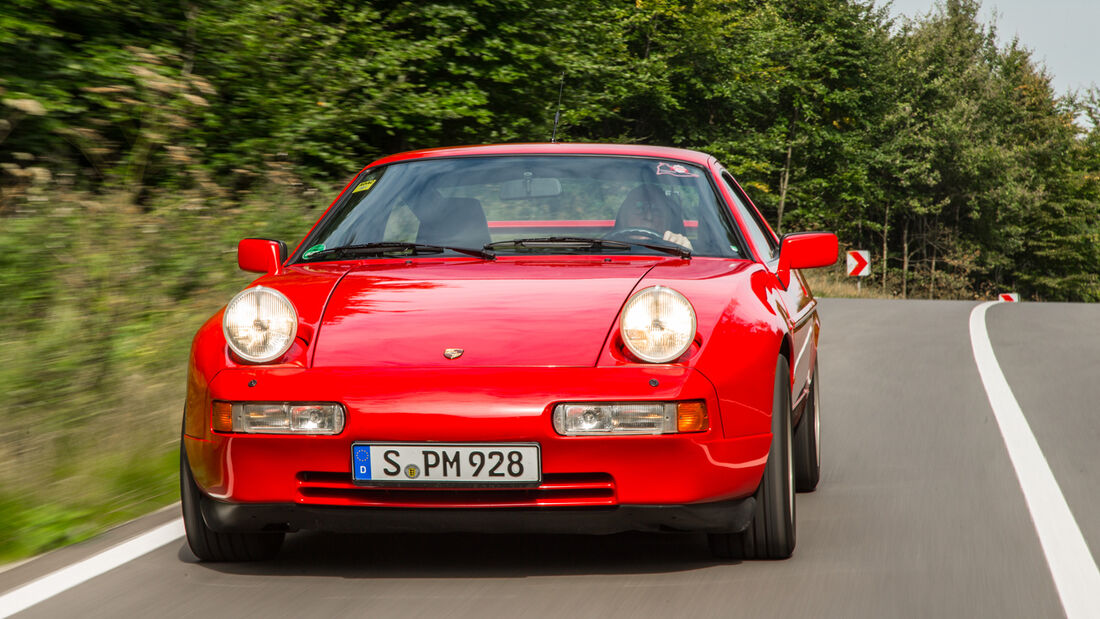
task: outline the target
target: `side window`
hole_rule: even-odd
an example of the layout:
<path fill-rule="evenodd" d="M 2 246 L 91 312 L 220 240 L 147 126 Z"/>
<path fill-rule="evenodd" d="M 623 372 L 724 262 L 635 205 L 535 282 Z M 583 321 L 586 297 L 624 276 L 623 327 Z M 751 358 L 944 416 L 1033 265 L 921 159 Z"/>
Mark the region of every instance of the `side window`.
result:
<path fill-rule="evenodd" d="M 766 262 L 773 260 L 778 256 L 778 245 L 772 235 L 768 232 L 766 227 L 760 219 L 756 211 L 748 206 L 741 197 L 732 177 L 723 172 L 723 177 L 734 199 L 734 204 L 740 218 L 744 223 L 748 236 L 752 238 L 753 245 L 766 254 L 760 257 Z"/>

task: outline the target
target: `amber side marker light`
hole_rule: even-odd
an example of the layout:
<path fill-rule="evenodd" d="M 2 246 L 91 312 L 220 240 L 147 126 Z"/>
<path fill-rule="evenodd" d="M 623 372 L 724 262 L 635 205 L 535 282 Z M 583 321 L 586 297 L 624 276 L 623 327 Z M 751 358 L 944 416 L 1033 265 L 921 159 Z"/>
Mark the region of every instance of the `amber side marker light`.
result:
<path fill-rule="evenodd" d="M 220 432 L 233 432 L 232 417 L 232 404 L 228 402 L 216 401 L 213 404 L 213 409 L 212 426 L 213 430 Z"/>
<path fill-rule="evenodd" d="M 677 430 L 682 433 L 687 432 L 699 432 L 707 430 L 709 426 L 709 421 L 706 406 L 704 402 L 682 402 L 677 404 Z"/>

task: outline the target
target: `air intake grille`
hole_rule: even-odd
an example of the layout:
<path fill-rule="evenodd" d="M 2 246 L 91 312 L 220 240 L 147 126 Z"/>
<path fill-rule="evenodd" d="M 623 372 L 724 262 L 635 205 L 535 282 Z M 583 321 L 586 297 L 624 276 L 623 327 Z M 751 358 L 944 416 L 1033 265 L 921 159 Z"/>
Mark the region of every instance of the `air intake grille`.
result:
<path fill-rule="evenodd" d="M 614 478 L 605 473 L 545 474 L 542 483 L 537 488 L 502 488 L 496 489 L 474 488 L 371 488 L 355 486 L 349 473 L 305 471 L 297 475 L 300 503 L 317 505 L 462 508 L 497 507 L 607 506 L 616 504 Z"/>

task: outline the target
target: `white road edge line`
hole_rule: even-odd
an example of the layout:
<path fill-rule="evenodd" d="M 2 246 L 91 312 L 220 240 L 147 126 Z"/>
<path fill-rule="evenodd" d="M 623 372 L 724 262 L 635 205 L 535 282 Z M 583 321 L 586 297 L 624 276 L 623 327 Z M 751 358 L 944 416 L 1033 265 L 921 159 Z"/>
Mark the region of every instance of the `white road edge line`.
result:
<path fill-rule="evenodd" d="M 184 535 L 183 520 L 179 518 L 119 544 L 81 561 L 65 567 L 10 591 L 0 596 L 0 619 L 4 619 L 111 570 L 178 539 Z"/>
<path fill-rule="evenodd" d="M 983 383 L 1021 487 L 1064 610 L 1068 619 L 1088 619 L 1100 616 L 1100 572 L 1054 476 L 1000 368 L 989 339 L 985 321 L 986 310 L 1001 301 L 991 301 L 976 306 L 971 312 L 969 326 L 974 357 Z"/>

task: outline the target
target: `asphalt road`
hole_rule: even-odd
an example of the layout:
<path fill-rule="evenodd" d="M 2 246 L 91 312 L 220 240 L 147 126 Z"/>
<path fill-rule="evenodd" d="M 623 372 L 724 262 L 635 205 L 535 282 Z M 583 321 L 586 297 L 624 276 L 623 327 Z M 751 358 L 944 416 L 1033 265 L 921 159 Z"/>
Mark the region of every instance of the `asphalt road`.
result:
<path fill-rule="evenodd" d="M 822 393 L 823 477 L 817 493 L 798 495 L 798 546 L 792 559 L 779 562 L 720 563 L 710 558 L 703 535 L 524 536 L 340 536 L 305 534 L 291 535 L 278 561 L 258 565 L 197 563 L 181 539 L 32 607 L 18 617 L 302 617 L 306 616 L 433 617 L 577 616 L 582 617 L 1060 617 L 1063 610 L 1019 484 L 975 365 L 967 326 L 973 302 L 834 300 L 822 301 Z M 1100 305 L 1022 304 L 992 306 L 987 317 L 989 336 L 1004 373 L 1096 560 L 1100 546 L 1099 416 L 1094 409 L 1100 400 Z M 101 538 L 0 572 L 0 593 L 122 539 L 134 531 L 174 518 L 164 511 Z"/>

